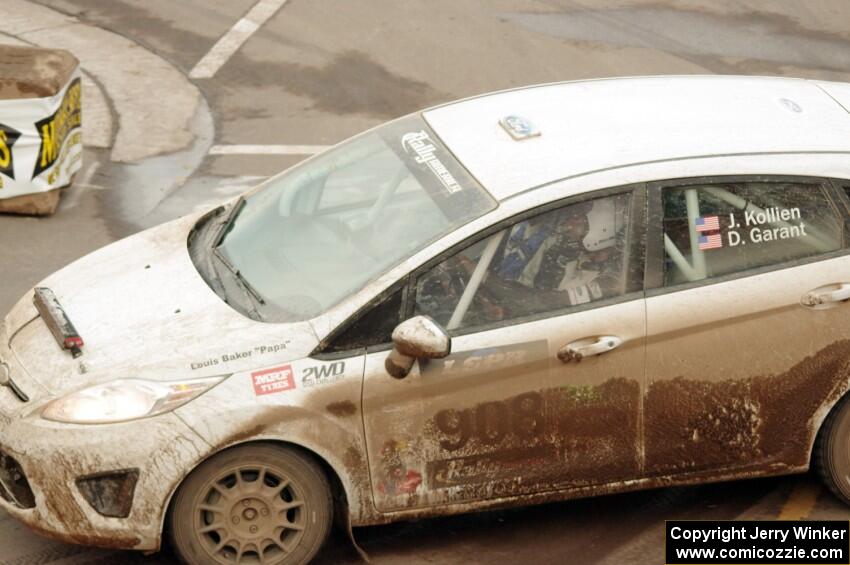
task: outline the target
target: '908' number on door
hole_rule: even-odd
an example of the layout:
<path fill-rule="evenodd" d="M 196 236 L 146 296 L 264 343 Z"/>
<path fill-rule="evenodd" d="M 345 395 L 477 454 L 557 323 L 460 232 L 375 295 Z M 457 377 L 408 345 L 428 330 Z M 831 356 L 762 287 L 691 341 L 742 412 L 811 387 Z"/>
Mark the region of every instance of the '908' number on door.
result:
<path fill-rule="evenodd" d="M 447 451 L 454 451 L 464 448 L 472 439 L 486 446 L 498 445 L 507 435 L 514 434 L 523 438 L 530 438 L 541 435 L 544 429 L 543 397 L 537 393 L 526 393 L 505 401 L 484 402 L 473 408 L 461 410 L 449 409 L 438 412 L 435 416 L 435 426 L 441 435 L 440 446 Z"/>

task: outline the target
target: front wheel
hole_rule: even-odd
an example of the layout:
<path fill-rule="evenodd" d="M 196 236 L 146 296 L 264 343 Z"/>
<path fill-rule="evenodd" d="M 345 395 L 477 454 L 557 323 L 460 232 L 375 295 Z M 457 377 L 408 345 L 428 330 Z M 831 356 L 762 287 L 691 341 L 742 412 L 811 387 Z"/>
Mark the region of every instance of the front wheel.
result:
<path fill-rule="evenodd" d="M 309 457 L 297 451 L 266 444 L 257 444 L 237 447 L 221 453 L 204 462 L 188 477 L 177 493 L 169 515 L 169 523 L 172 543 L 180 558 L 190 565 L 213 564 L 231 565 L 240 564 L 294 565 L 308 563 L 324 543 L 330 530 L 333 514 L 333 506 L 328 481 L 322 469 Z"/>

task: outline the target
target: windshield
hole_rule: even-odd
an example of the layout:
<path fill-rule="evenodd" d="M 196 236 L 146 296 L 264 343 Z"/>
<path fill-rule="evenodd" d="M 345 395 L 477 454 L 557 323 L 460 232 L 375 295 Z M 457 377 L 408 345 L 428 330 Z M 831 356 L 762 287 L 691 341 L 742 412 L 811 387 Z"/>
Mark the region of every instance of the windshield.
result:
<path fill-rule="evenodd" d="M 223 233 L 218 250 L 233 267 L 232 271 L 258 296 L 257 307 L 265 320 L 283 322 L 304 320 L 319 315 L 434 240 L 496 207 L 496 203 L 456 161 L 419 116 L 414 116 L 398 120 L 356 138 L 263 184 L 234 209 L 234 217 Z"/>

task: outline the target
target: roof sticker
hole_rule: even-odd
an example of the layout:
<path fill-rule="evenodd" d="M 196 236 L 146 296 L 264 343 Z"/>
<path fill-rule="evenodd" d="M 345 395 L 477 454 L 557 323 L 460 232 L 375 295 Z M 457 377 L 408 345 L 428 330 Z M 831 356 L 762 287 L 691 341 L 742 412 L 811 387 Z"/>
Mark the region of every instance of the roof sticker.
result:
<path fill-rule="evenodd" d="M 513 115 L 509 115 L 499 120 L 499 124 L 509 133 L 514 140 L 518 141 L 534 137 L 540 136 L 541 132 L 533 123 L 524 117 Z"/>

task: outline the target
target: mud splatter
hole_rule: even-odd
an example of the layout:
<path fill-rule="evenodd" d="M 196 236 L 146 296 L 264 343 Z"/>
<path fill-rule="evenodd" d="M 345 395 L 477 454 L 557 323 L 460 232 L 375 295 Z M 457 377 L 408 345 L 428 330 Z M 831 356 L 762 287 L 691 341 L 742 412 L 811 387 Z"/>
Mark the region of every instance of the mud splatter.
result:
<path fill-rule="evenodd" d="M 805 469 L 816 430 L 814 419 L 824 405 L 834 402 L 845 391 L 850 380 L 850 339 L 832 344 L 780 374 L 707 382 L 679 378 L 653 383 L 644 397 L 645 469 L 642 474 L 640 454 L 640 385 L 636 380 L 612 379 L 599 385 L 552 388 L 464 408 L 441 411 L 426 423 L 420 439 L 398 442 L 384 447 L 382 472 L 405 470 L 424 457 L 426 490 L 413 496 L 432 502 L 487 504 L 486 499 L 530 496 L 539 493 L 561 491 L 553 500 L 640 488 L 774 474 Z M 422 505 L 399 492 L 381 503 L 399 509 Z"/>
<path fill-rule="evenodd" d="M 353 481 L 362 483 L 368 486 L 369 482 L 367 467 L 365 462 L 362 448 L 355 445 L 347 448 L 343 457 L 343 463 L 349 476 Z"/>
<path fill-rule="evenodd" d="M 122 536 L 108 537 L 74 534 L 67 534 L 46 530 L 30 524 L 30 528 L 38 534 L 47 538 L 67 543 L 111 549 L 133 549 L 142 541 L 136 537 L 126 537 Z"/>
<path fill-rule="evenodd" d="M 423 428 L 423 439 L 412 443 L 391 441 L 382 450 L 382 470 L 386 476 L 407 478 L 402 471 L 408 471 L 408 462 L 422 460 L 422 451 L 429 452 L 425 473 L 427 491 L 441 491 L 440 498 L 452 502 L 528 494 L 543 491 L 633 478 L 639 474 L 638 432 L 640 386 L 637 381 L 617 377 L 596 386 L 575 386 L 554 388 L 518 395 L 501 401 L 480 403 L 470 408 L 440 411 Z M 407 493 L 395 491 L 395 498 L 384 502 L 392 507 L 411 507 L 418 503 L 412 497 L 397 496 Z"/>
<path fill-rule="evenodd" d="M 51 531 L 38 528 L 33 528 L 40 534 L 50 538 L 72 543 L 85 543 L 77 540 L 78 536 L 67 532 L 78 532 L 92 529 L 92 525 L 83 511 L 69 494 L 65 477 L 79 475 L 79 461 L 60 453 L 54 453 L 50 458 L 48 464 L 43 467 L 39 466 L 28 469 L 30 482 L 38 488 L 37 494 L 38 514 L 44 507 L 44 514 L 53 517 L 62 522 L 51 526 L 55 529 Z M 128 546 L 122 544 L 130 540 L 117 540 L 123 545 L 109 547 L 133 547 L 139 540 Z M 102 546 L 100 542 L 113 543 L 111 538 L 104 540 L 96 540 L 93 544 Z M 88 536 L 83 536 L 89 542 Z M 57 469 L 62 470 L 61 474 Z"/>
<path fill-rule="evenodd" d="M 844 340 L 835 343 L 798 363 L 785 373 L 742 380 L 725 380 L 713 382 L 688 380 L 680 377 L 650 385 L 645 401 L 646 433 L 646 468 L 649 475 L 772 463 L 796 467 L 808 464 L 809 450 L 814 434 L 812 419 L 820 407 L 833 396 L 835 390 L 850 377 L 850 341 Z"/>
<path fill-rule="evenodd" d="M 357 407 L 353 402 L 349 401 L 332 402 L 326 406 L 326 410 L 331 414 L 338 417 L 348 417 L 357 413 Z"/>
<path fill-rule="evenodd" d="M 351 487 L 349 495 L 357 498 L 356 503 L 353 507 L 359 509 L 359 514 L 351 516 L 352 521 L 367 519 L 375 512 L 372 496 L 371 483 L 368 466 L 365 460 L 365 452 L 363 446 L 356 443 L 347 448 L 342 459 L 346 474 Z M 349 500 L 349 509 L 352 507 L 353 500 Z"/>
<path fill-rule="evenodd" d="M 569 479 L 582 479 L 601 482 L 634 476 L 639 468 L 637 445 L 640 387 L 637 381 L 620 378 L 609 380 L 596 387 L 575 387 L 552 389 L 546 392 L 559 400 L 548 403 L 556 411 L 549 417 L 560 420 L 559 436 L 551 438 L 553 442 L 560 442 L 566 474 Z"/>
<path fill-rule="evenodd" d="M 268 427 L 264 424 L 259 424 L 257 425 L 249 426 L 245 429 L 238 432 L 230 436 L 218 446 L 220 447 L 227 446 L 243 442 L 243 441 L 251 439 L 261 434 Z"/>

